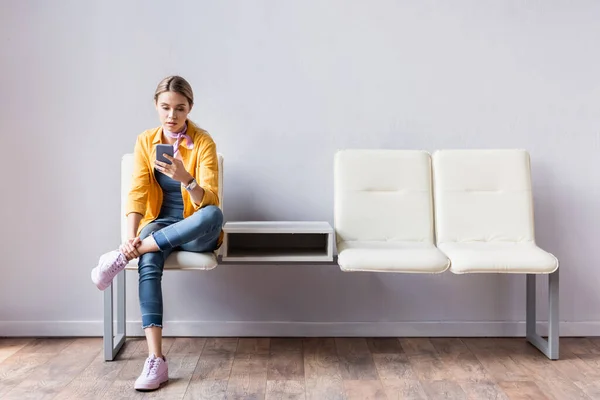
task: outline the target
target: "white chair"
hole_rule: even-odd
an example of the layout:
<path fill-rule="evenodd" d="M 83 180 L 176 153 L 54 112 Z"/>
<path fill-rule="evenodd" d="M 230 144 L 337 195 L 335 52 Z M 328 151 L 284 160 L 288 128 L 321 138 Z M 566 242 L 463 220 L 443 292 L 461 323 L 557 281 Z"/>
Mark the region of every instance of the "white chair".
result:
<path fill-rule="evenodd" d="M 558 259 L 536 246 L 534 231 L 534 218 L 529 154 L 523 150 L 443 150 L 433 153 L 433 163 L 436 239 L 437 247 L 451 259 L 451 272 L 458 274 L 473 273 L 507 273 L 527 275 L 527 310 L 526 321 L 527 339 L 550 359 L 558 359 L 558 282 Z M 535 297 L 535 284 L 537 274 L 549 274 L 549 340 L 545 340 L 536 332 Z"/>
<path fill-rule="evenodd" d="M 431 158 L 427 152 L 411 150 L 341 150 L 336 153 L 334 161 L 334 220 L 339 266 L 344 271 L 400 272 L 409 273 L 441 273 L 449 267 L 449 259 L 434 246 L 434 225 L 431 172 Z"/>
<path fill-rule="evenodd" d="M 117 275 L 115 279 L 117 286 L 116 300 L 117 304 L 117 318 L 116 335 L 113 329 L 113 285 L 104 291 L 104 356 L 107 361 L 113 360 L 120 350 L 126 338 L 126 329 L 125 300 L 126 296 L 125 283 L 125 270 Z M 182 251 L 175 251 L 170 254 L 165 263 L 164 270 L 211 270 L 218 265 L 218 258 L 219 249 L 213 252 L 201 253 Z M 121 239 L 125 240 L 127 236 L 127 218 L 125 214 L 125 205 L 130 188 L 133 168 L 133 154 L 126 154 L 122 157 L 121 168 Z M 218 167 L 219 187 L 218 192 L 220 203 L 219 207 L 223 211 L 223 155 L 218 153 Z M 133 260 L 127 265 L 126 270 L 138 270 L 137 260 Z"/>

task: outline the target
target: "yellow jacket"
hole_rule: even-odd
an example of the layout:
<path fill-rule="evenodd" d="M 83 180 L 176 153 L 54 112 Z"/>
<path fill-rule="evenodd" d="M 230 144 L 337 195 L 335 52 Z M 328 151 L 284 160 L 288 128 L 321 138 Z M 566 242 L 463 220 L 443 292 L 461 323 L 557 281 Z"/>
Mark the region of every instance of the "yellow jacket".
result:
<path fill-rule="evenodd" d="M 134 212 L 143 215 L 138 230 L 138 236 L 143 227 L 157 218 L 161 209 L 163 198 L 162 190 L 154 175 L 154 162 L 156 158 L 156 144 L 160 144 L 162 140 L 163 127 L 159 127 L 145 131 L 138 136 L 134 151 L 134 163 L 131 186 L 126 205 L 126 215 Z M 184 207 L 183 215 L 185 219 L 204 206 L 211 205 L 219 206 L 218 187 L 218 158 L 215 144 L 212 138 L 208 133 L 188 120 L 188 128 L 186 134 L 192 138 L 194 145 L 191 151 L 182 145 L 179 149 L 186 170 L 192 175 L 204 190 L 204 196 L 200 204 L 195 204 L 186 190 L 182 186 L 182 195 Z M 220 244 L 222 240 L 223 232 L 221 232 Z"/>

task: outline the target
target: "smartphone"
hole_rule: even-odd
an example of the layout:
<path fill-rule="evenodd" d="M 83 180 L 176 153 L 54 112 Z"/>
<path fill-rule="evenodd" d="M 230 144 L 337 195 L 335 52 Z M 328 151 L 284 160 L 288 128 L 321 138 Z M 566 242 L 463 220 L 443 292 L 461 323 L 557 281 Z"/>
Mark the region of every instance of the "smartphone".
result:
<path fill-rule="evenodd" d="M 164 162 L 171 165 L 171 161 L 164 157 L 163 154 L 165 153 L 171 156 L 172 157 L 174 157 L 174 150 L 172 145 L 168 144 L 157 144 L 156 147 L 156 160 Z"/>

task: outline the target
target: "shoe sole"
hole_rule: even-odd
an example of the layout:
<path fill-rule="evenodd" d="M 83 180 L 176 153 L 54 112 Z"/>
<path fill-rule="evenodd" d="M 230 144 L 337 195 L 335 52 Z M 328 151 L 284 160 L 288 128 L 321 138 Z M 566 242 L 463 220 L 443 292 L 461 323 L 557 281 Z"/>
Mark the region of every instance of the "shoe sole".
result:
<path fill-rule="evenodd" d="M 91 272 L 91 278 L 96 287 L 100 290 L 103 291 L 108 288 L 109 285 L 110 287 L 110 284 L 104 284 L 98 280 L 96 267 Z"/>
<path fill-rule="evenodd" d="M 143 392 L 149 392 L 154 391 L 161 388 L 164 385 L 168 383 L 168 379 L 159 384 L 158 386 L 154 387 L 134 387 L 136 391 Z"/>

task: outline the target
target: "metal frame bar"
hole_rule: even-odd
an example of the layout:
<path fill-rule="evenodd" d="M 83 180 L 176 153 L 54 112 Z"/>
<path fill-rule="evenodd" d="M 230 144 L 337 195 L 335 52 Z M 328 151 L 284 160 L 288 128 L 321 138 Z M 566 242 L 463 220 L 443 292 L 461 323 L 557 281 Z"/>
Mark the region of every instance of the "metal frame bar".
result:
<path fill-rule="evenodd" d="M 103 341 L 104 357 L 105 361 L 112 361 L 119 352 L 126 339 L 126 288 L 125 271 L 121 271 L 115 278 L 111 286 L 104 291 L 104 330 Z M 116 298 L 117 308 L 116 313 L 117 319 L 116 334 L 113 330 L 113 288 L 116 280 Z"/>
<path fill-rule="evenodd" d="M 526 293 L 526 300 L 527 304 L 526 311 L 526 333 L 527 341 L 537 348 L 551 360 L 559 360 L 559 270 L 557 270 L 550 274 L 548 282 L 549 287 L 548 296 L 549 307 L 548 326 L 548 340 L 545 339 L 537 333 L 536 302 L 536 274 L 527 274 Z"/>
<path fill-rule="evenodd" d="M 548 283 L 549 287 L 548 296 L 549 307 L 548 328 L 548 336 L 547 340 L 537 333 L 536 292 L 536 274 L 527 274 L 526 281 L 526 337 L 528 341 L 550 359 L 559 360 L 559 269 L 549 275 Z M 126 339 L 126 271 L 124 270 L 117 275 L 112 285 L 104 291 L 104 325 L 103 344 L 105 361 L 111 361 L 115 359 Z M 117 313 L 116 333 L 113 329 L 113 289 L 116 281 L 116 294 Z M 231 264 L 244 264 L 237 262 L 231 262 Z"/>

